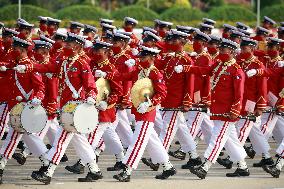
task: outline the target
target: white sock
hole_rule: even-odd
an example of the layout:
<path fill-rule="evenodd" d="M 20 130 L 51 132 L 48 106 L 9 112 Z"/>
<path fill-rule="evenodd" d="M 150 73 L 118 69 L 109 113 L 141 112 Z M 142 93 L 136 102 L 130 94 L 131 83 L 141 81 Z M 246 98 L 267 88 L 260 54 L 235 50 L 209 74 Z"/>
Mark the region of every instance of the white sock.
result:
<path fill-rule="evenodd" d="M 133 169 L 129 166 L 127 166 L 125 170 L 125 171 L 127 175 L 131 175 Z"/>
<path fill-rule="evenodd" d="M 262 153 L 262 157 L 266 159 L 272 158 L 271 157 L 271 156 L 269 152 L 264 152 L 266 153 Z"/>
<path fill-rule="evenodd" d="M 30 154 L 30 150 L 27 148 L 26 147 L 22 153 L 25 158 Z"/>
<path fill-rule="evenodd" d="M 80 158 L 78 161 L 80 165 L 85 166 L 85 165 Z"/>
<path fill-rule="evenodd" d="M 102 149 L 96 148 L 95 152 L 96 156 L 100 156 L 101 150 Z"/>
<path fill-rule="evenodd" d="M 87 163 L 88 169 L 89 167 L 90 172 L 95 173 L 100 171 L 100 169 L 99 169 L 97 164 L 95 160 L 89 163 Z"/>
<path fill-rule="evenodd" d="M 281 157 L 279 157 L 276 162 L 276 168 L 281 171 L 281 170 L 284 165 L 284 159 Z"/>
<path fill-rule="evenodd" d="M 240 160 L 242 161 L 238 161 L 238 168 L 242 169 L 244 169 L 242 170 L 247 169 L 247 165 L 245 161 L 246 160 Z"/>
<path fill-rule="evenodd" d="M 164 171 L 167 170 L 171 169 L 173 166 L 170 161 L 166 161 L 168 162 L 162 163 L 163 169 Z"/>
<path fill-rule="evenodd" d="M 4 157 L 0 156 L 0 169 L 3 170 L 4 170 L 5 167 L 7 163 L 7 159 Z"/>
<path fill-rule="evenodd" d="M 207 173 L 209 169 L 212 165 L 212 161 L 211 163 L 210 161 L 206 159 L 202 166 L 203 170 L 204 169 Z"/>
<path fill-rule="evenodd" d="M 57 166 L 57 165 L 54 164 L 50 162 L 48 166 L 48 168 L 46 172 L 45 173 L 47 176 L 52 177 Z"/>
<path fill-rule="evenodd" d="M 49 161 L 45 158 L 44 159 L 44 155 L 40 155 L 42 156 L 39 156 L 40 161 L 43 163 L 43 166 L 48 166 L 49 165 Z"/>
<path fill-rule="evenodd" d="M 199 158 L 198 157 L 198 155 L 196 150 L 192 150 L 194 151 L 190 151 L 189 154 L 190 158 L 193 159 Z"/>
<path fill-rule="evenodd" d="M 124 154 L 122 150 L 121 152 L 115 155 L 116 159 L 116 162 L 121 162 L 124 157 Z"/>

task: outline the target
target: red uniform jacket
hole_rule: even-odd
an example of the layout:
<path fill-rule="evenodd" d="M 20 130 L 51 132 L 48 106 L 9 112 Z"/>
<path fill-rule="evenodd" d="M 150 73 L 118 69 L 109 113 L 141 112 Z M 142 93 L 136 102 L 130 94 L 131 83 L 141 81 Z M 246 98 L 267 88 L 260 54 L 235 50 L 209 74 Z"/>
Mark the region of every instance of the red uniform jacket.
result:
<path fill-rule="evenodd" d="M 207 75 L 211 76 L 211 99 L 212 103 L 210 109 L 213 114 L 224 114 L 231 113 L 239 117 L 242 108 L 242 104 L 244 89 L 244 84 L 245 78 L 244 73 L 239 65 L 233 60 L 232 62 L 224 62 L 218 61 L 213 65 L 209 67 L 187 66 L 184 67 L 184 71 L 187 72 L 202 75 Z M 234 122 L 238 120 L 232 120 L 228 118 L 219 116 L 211 116 L 211 120 L 220 120 Z"/>
<path fill-rule="evenodd" d="M 279 78 L 279 90 L 281 90 L 277 93 L 279 94 L 275 94 L 278 99 L 278 100 L 276 104 L 276 108 L 280 110 L 280 111 L 284 111 L 284 98 L 281 98 L 279 95 L 280 91 L 284 88 L 284 68 L 268 68 L 266 69 L 258 69 L 257 71 L 257 75 L 260 76 L 273 78 Z"/>
<path fill-rule="evenodd" d="M 249 77 L 245 76 L 244 93 L 242 110 L 241 114 L 246 116 L 248 112 L 246 110 L 246 105 L 248 102 L 248 100 L 253 102 L 257 104 L 255 104 L 255 109 L 265 110 L 267 103 L 267 78 L 263 77 L 253 77 L 247 78 Z M 239 60 L 239 65 L 240 65 L 244 72 L 246 72 L 251 69 L 257 69 L 264 68 L 264 66 L 257 58 L 253 56 L 252 58 L 248 60 L 244 60 L 244 59 Z"/>
<path fill-rule="evenodd" d="M 206 75 L 195 75 L 194 80 L 194 92 L 196 93 L 200 92 L 201 103 L 210 106 L 211 102 L 210 91 L 210 76 Z M 195 58 L 195 66 L 203 67 L 207 67 L 212 65 L 213 64 L 212 60 L 210 56 L 207 52 L 204 51 Z M 199 103 L 197 102 L 196 102 L 194 103 Z"/>
<path fill-rule="evenodd" d="M 123 90 L 120 82 L 116 80 L 109 80 L 110 88 L 111 91 L 106 100 L 105 100 L 109 106 L 110 105 L 116 104 L 120 96 L 122 96 L 122 92 Z M 94 74 L 96 70 L 101 70 L 105 72 L 112 73 L 114 73 L 116 70 L 114 65 L 112 65 L 108 60 L 101 63 L 96 63 L 93 61 L 92 60 L 90 65 L 93 73 Z M 115 106 L 112 106 L 112 107 L 104 111 L 99 111 L 99 122 L 114 122 L 116 119 L 116 113 Z"/>
<path fill-rule="evenodd" d="M 125 61 L 129 59 L 131 59 L 131 57 L 123 51 L 121 53 L 114 55 L 109 59 L 112 65 L 113 64 L 115 66 L 118 71 L 118 72 L 123 73 L 127 73 L 131 71 L 131 67 L 130 69 L 126 64 L 125 66 Z M 119 99 L 117 103 L 120 104 L 131 106 L 130 94 L 130 90 L 132 86 L 132 82 L 130 81 L 123 81 L 122 84 L 123 90 L 123 94 Z"/>
<path fill-rule="evenodd" d="M 189 74 L 183 73 L 179 74 L 175 72 L 174 67 L 178 65 L 193 65 L 192 61 L 185 52 L 180 53 L 182 54 L 177 54 L 174 56 L 167 56 L 159 62 L 158 69 L 163 71 L 163 75 L 166 85 L 168 92 L 167 90 L 167 95 L 165 99 L 162 103 L 161 106 L 167 108 L 177 108 L 183 106 L 191 107 L 193 102 L 194 80 L 194 76 L 193 74 Z"/>
<path fill-rule="evenodd" d="M 82 53 L 77 59 L 69 59 L 65 58 L 60 61 L 55 62 L 45 65 L 37 64 L 27 67 L 27 70 L 43 73 L 55 73 L 59 79 L 59 84 L 60 108 L 64 106 L 68 101 L 75 100 L 83 100 L 87 97 L 91 97 L 95 99 L 97 94 L 97 90 L 95 84 L 94 78 L 92 74 L 90 69 L 89 62 L 86 62 L 86 59 Z M 67 60 L 67 75 L 71 83 L 77 92 L 80 94 L 78 99 L 74 98 L 73 93 L 66 84 L 65 80 L 64 63 Z"/>
<path fill-rule="evenodd" d="M 20 97 L 22 97 L 22 101 L 25 102 L 35 97 L 41 100 L 43 100 L 45 90 L 41 75 L 37 73 L 17 73 L 17 72 L 13 70 L 9 70 L 3 73 L 6 87 L 7 86 L 9 86 L 9 94 L 5 96 L 0 96 L 4 99 L 1 100 L 8 102 L 8 106 L 10 111 L 13 107 L 15 105 L 20 102 L 15 98 Z M 11 60 L 4 65 L 8 68 L 12 68 L 18 65 L 26 65 L 27 67 L 31 66 L 35 63 L 32 61 L 27 57 L 21 59 L 17 61 Z M 25 94 L 22 94 L 21 90 L 19 88 L 20 85 L 23 89 Z M 17 80 L 21 84 L 19 85 L 17 86 Z"/>
<path fill-rule="evenodd" d="M 148 78 L 152 80 L 153 85 L 154 89 L 154 94 L 152 98 L 150 99 L 153 105 L 154 106 L 155 106 L 161 103 L 165 99 L 167 92 L 166 86 L 162 75 L 157 68 L 153 67 L 150 68 L 150 74 L 149 72 Z M 143 72 L 143 70 L 145 74 L 148 71 L 146 71 L 140 67 L 135 67 L 135 69 L 131 72 L 124 73 L 118 72 L 113 73 L 115 74 L 109 74 L 108 73 L 107 78 L 113 80 L 122 80 L 124 81 L 129 80 L 134 82 L 138 80 L 138 74 Z M 136 108 L 132 107 L 132 112 L 135 116 L 135 120 L 138 121 L 145 121 L 154 122 L 156 114 L 156 108 L 144 114 L 141 114 L 137 112 Z"/>

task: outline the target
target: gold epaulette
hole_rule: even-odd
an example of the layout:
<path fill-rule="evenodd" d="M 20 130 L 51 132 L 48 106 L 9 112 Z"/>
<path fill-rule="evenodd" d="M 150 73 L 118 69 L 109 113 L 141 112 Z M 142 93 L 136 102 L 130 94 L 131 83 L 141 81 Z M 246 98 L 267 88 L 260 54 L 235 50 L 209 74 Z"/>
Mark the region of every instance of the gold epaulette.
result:
<path fill-rule="evenodd" d="M 231 66 L 233 66 L 237 69 L 241 69 L 241 66 L 238 64 L 236 63 Z"/>

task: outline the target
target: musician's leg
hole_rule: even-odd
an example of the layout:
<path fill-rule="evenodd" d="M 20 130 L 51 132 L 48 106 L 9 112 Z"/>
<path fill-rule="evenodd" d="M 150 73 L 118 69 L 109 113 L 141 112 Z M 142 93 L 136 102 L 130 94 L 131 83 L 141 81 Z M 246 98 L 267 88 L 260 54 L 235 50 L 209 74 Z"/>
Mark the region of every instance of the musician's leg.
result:
<path fill-rule="evenodd" d="M 236 123 L 236 127 L 239 140 L 241 143 L 243 147 L 245 143 L 247 138 L 248 137 L 251 130 L 254 124 L 255 123 L 246 119 L 241 119 Z"/>
<path fill-rule="evenodd" d="M 94 131 L 88 134 L 87 138 L 90 144 L 92 145 L 94 151 L 97 147 L 103 135 L 103 134 L 109 125 L 108 122 L 102 122 L 98 124 Z"/>
<path fill-rule="evenodd" d="M 8 123 L 9 113 L 8 108 L 8 104 L 4 103 L 5 104 L 1 104 L 0 107 L 0 138 L 1 140 L 5 132 Z"/>
<path fill-rule="evenodd" d="M 126 110 L 117 110 L 117 121 L 118 119 L 117 126 L 115 123 L 114 126 L 116 127 L 116 131 L 122 142 L 124 148 L 127 148 L 130 144 L 132 140 L 133 134 L 133 132 L 130 125 L 130 122 L 129 122 Z"/>
<path fill-rule="evenodd" d="M 202 124 L 201 125 L 201 130 L 204 137 L 204 140 L 207 145 L 209 144 L 212 133 L 213 127 L 214 127 L 214 123 L 211 119 L 210 121 L 210 115 L 209 117 L 206 113 L 202 113 L 204 114 L 204 119 Z"/>
<path fill-rule="evenodd" d="M 162 112 L 158 109 L 160 109 L 160 106 L 157 106 L 156 109 L 156 115 L 154 124 L 154 128 L 156 132 L 158 135 L 159 136 L 164 124 L 163 123 Z"/>
<path fill-rule="evenodd" d="M 53 143 L 55 139 L 56 134 L 59 128 L 60 128 L 59 124 L 57 120 L 57 118 L 52 119 L 54 120 L 49 120 L 49 129 L 47 131 L 46 136 L 48 137 L 50 144 L 54 144 Z"/>
<path fill-rule="evenodd" d="M 276 123 L 275 127 L 272 132 L 273 134 L 274 139 L 276 140 L 277 144 L 281 144 L 282 140 L 284 137 L 284 126 L 283 128 L 284 122 L 284 118 L 282 116 L 278 116 L 278 119 Z"/>
<path fill-rule="evenodd" d="M 195 140 L 196 135 L 197 135 L 204 118 L 204 114 L 201 112 L 194 111 L 190 111 L 185 114 L 186 116 L 187 114 L 187 125 L 189 129 L 190 133 Z"/>

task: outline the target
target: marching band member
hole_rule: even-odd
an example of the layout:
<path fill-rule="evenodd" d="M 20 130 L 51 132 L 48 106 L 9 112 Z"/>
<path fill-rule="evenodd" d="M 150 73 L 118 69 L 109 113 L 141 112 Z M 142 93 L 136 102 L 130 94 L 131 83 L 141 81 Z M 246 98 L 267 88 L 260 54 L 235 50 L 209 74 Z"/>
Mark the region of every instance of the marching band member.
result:
<path fill-rule="evenodd" d="M 6 83 L 9 87 L 9 95 L 6 96 L 6 101 L 8 104 L 9 112 L 18 102 L 25 102 L 30 101 L 30 103 L 36 106 L 41 104 L 44 97 L 44 85 L 42 79 L 40 75 L 36 73 L 20 74 L 15 71 L 7 70 L 7 68 L 12 68 L 18 66 L 32 66 L 33 64 L 32 60 L 29 59 L 28 54 L 28 47 L 32 45 L 27 41 L 24 40 L 17 37 L 13 37 L 13 57 L 11 60 L 0 67 L 1 71 L 5 71 L 5 77 Z M 17 131 L 13 128 L 10 127 L 8 134 L 3 144 L 0 151 L 1 156 L 0 163 L 0 183 L 2 183 L 3 172 L 8 160 L 11 159 L 16 149 L 17 145 L 24 135 L 28 135 Z"/>
<path fill-rule="evenodd" d="M 42 64 L 38 64 L 23 66 L 17 66 L 16 69 L 19 72 L 29 72 L 52 73 L 56 74 L 59 79 L 59 103 L 61 109 L 69 100 L 86 100 L 88 105 L 93 106 L 95 102 L 97 91 L 94 80 L 89 65 L 88 59 L 83 51 L 83 47 L 85 43 L 85 39 L 81 36 L 70 33 L 69 32 L 66 41 L 66 45 L 63 51 L 63 58 L 60 62 L 50 63 L 46 65 Z M 96 157 L 92 148 L 85 135 L 66 131 L 64 128 L 59 128 L 52 147 L 45 156 L 44 165 L 39 171 L 34 171 L 31 178 L 49 185 L 54 172 L 71 140 L 76 150 L 76 151 L 83 163 L 87 165 L 90 171 L 85 178 L 78 178 L 78 182 L 89 182 L 100 179 L 102 178 L 102 174 L 96 163 Z"/>
<path fill-rule="evenodd" d="M 131 72 L 127 73 L 116 72 L 115 74 L 111 74 L 97 70 L 96 76 L 108 78 L 115 80 L 130 80 L 134 81 L 145 78 L 149 78 L 153 82 L 154 93 L 152 97 L 145 102 L 141 102 L 137 108 L 132 107 L 132 111 L 135 115 L 136 125 L 135 131 L 130 145 L 123 160 L 123 164 L 125 165 L 124 171 L 117 175 L 113 175 L 115 179 L 121 182 L 129 182 L 131 173 L 133 169 L 136 169 L 145 149 L 148 151 L 153 162 L 154 163 L 160 163 L 163 165 L 164 169 L 162 174 L 156 176 L 156 179 L 166 179 L 170 176 L 176 174 L 176 171 L 172 164 L 170 163 L 168 155 L 162 143 L 154 129 L 154 123 L 156 112 L 155 106 L 159 104 L 165 99 L 166 95 L 166 88 L 164 80 L 162 75 L 154 65 L 155 57 L 159 52 L 159 50 L 142 46 L 141 51 L 138 55 L 140 60 L 136 69 Z"/>
<path fill-rule="evenodd" d="M 52 38 L 59 28 L 61 21 L 61 20 L 49 17 L 47 17 L 47 31 L 50 38 Z"/>
<path fill-rule="evenodd" d="M 244 74 L 234 58 L 235 52 L 238 47 L 236 43 L 226 39 L 222 39 L 220 47 L 219 61 L 210 67 L 201 67 L 189 65 L 183 65 L 175 66 L 175 71 L 179 73 L 182 72 L 187 72 L 202 75 L 211 75 L 211 99 L 212 103 L 210 109 L 212 113 L 211 119 L 214 121 L 214 125 L 209 145 L 204 153 L 205 161 L 201 166 L 195 167 L 189 170 L 203 180 L 205 178 L 209 169 L 213 163 L 215 163 L 223 147 L 225 147 L 232 161 L 238 161 L 238 169 L 233 173 L 227 173 L 226 177 L 249 176 L 250 174 L 245 161 L 246 153 L 238 138 L 235 123 L 238 119 L 241 110 L 244 88 Z"/>

